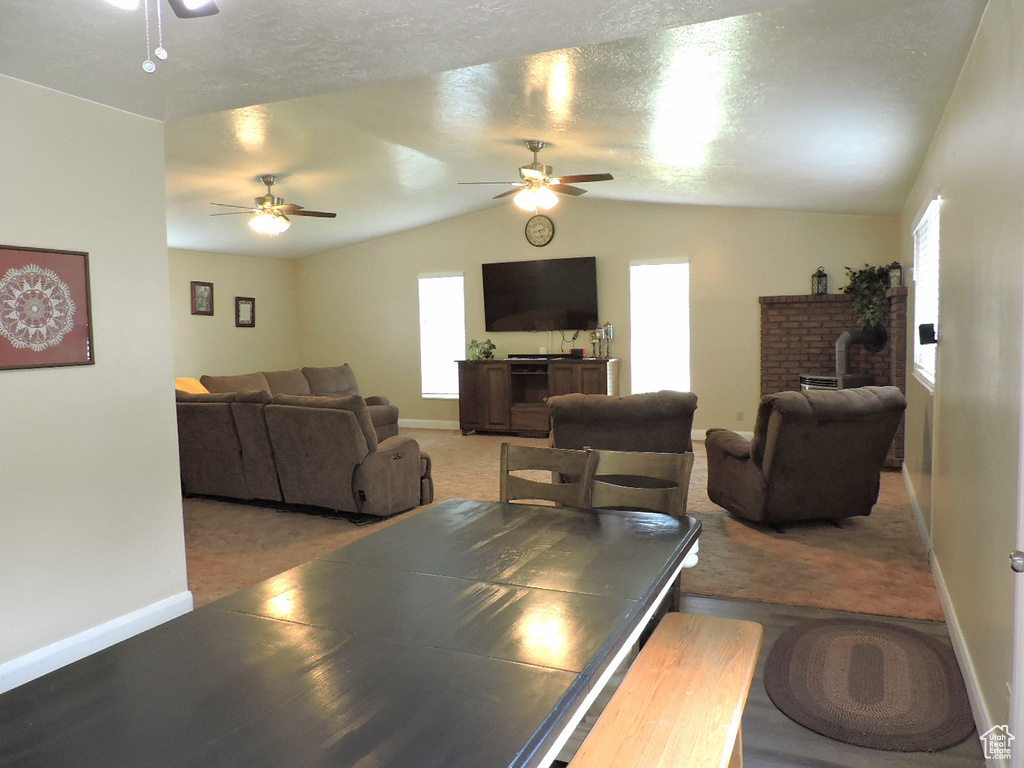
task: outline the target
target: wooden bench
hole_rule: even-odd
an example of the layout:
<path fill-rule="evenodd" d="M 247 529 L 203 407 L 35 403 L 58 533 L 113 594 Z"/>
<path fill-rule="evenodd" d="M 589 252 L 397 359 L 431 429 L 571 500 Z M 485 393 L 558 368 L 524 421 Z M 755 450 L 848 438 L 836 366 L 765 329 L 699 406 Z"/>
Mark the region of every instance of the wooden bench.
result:
<path fill-rule="evenodd" d="M 572 760 L 568 768 L 606 768 L 626 766 L 633 768 L 741 768 L 742 760 L 741 719 L 763 637 L 762 625 L 752 622 L 671 612 L 661 621 L 626 674 L 625 678 Z"/>

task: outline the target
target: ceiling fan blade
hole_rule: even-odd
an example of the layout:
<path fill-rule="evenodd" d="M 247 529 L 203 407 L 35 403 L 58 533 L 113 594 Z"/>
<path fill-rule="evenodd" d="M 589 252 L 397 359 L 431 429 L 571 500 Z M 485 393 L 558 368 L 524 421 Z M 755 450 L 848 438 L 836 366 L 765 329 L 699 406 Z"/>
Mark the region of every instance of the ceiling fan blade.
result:
<path fill-rule="evenodd" d="M 559 177 L 562 183 L 571 183 L 591 182 L 613 180 L 612 174 L 608 173 L 599 173 L 597 174 L 584 174 L 564 176 Z"/>
<path fill-rule="evenodd" d="M 557 185 L 549 185 L 549 188 L 554 192 L 568 195 L 577 196 L 587 193 L 585 189 L 564 184 L 559 184 Z"/>
<path fill-rule="evenodd" d="M 272 206 L 272 210 L 285 214 L 292 214 L 303 209 L 303 206 L 292 204 L 282 204 L 280 205 Z"/>
<path fill-rule="evenodd" d="M 183 19 L 214 15 L 220 11 L 212 0 L 205 2 L 198 2 L 195 0 L 166 0 L 176 15 Z"/>
<path fill-rule="evenodd" d="M 237 215 L 245 213 L 253 213 L 249 209 L 244 211 L 236 211 L 220 213 L 213 213 L 209 215 L 211 216 Z"/>
<path fill-rule="evenodd" d="M 498 199 L 506 197 L 515 194 L 521 190 L 517 187 L 506 191 L 499 194 L 493 197 L 492 199 Z"/>
<path fill-rule="evenodd" d="M 521 186 L 521 182 L 495 181 L 475 181 L 473 182 L 458 182 L 458 184 L 463 185 L 483 185 L 506 184 Z"/>
<path fill-rule="evenodd" d="M 527 167 L 520 168 L 520 174 L 524 179 L 535 180 L 539 181 L 545 179 L 545 176 L 543 172 Z"/>
<path fill-rule="evenodd" d="M 334 218 L 338 215 L 333 212 L 312 211 L 310 210 L 300 209 L 302 210 L 296 210 L 288 211 L 289 215 L 300 216 L 318 217 L 325 218 Z M 301 206 L 297 207 L 301 209 Z"/>
<path fill-rule="evenodd" d="M 253 210 L 252 206 L 243 206 L 228 204 L 214 203 L 210 203 L 213 205 L 224 207 L 240 208 L 248 211 Z"/>

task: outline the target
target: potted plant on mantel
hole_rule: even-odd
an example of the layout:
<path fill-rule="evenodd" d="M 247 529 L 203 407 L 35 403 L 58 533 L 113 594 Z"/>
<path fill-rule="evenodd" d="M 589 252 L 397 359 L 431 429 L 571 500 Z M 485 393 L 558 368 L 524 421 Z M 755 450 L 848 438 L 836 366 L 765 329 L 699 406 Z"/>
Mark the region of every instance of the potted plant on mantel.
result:
<path fill-rule="evenodd" d="M 852 307 L 858 319 L 864 327 L 857 340 L 861 342 L 869 352 L 877 352 L 883 349 L 887 341 L 887 332 L 883 324 L 883 308 L 890 283 L 888 266 L 872 266 L 865 264 L 864 268 L 855 270 L 845 266 L 850 282 L 841 291 L 852 296 Z"/>

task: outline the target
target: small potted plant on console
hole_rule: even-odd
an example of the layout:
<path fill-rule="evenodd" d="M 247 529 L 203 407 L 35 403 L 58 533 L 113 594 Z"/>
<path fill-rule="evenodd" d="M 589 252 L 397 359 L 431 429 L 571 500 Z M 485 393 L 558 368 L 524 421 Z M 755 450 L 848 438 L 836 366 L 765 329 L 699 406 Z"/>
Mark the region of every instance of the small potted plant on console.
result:
<path fill-rule="evenodd" d="M 495 345 L 490 339 L 486 339 L 482 342 L 472 338 L 468 346 L 469 356 L 469 360 L 478 360 L 493 359 L 494 355 Z"/>

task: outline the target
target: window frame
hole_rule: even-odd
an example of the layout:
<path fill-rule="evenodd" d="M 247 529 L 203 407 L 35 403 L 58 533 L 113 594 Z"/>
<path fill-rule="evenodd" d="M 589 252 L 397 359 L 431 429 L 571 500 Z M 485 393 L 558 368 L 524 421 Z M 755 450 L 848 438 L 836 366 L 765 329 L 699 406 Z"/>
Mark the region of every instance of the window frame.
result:
<path fill-rule="evenodd" d="M 936 344 L 926 345 L 921 344 L 918 329 L 921 324 L 933 322 L 938 333 L 940 295 L 939 290 L 939 273 L 941 261 L 941 198 L 936 194 L 927 203 L 917 219 L 912 231 L 913 245 L 913 280 L 914 284 L 913 339 L 913 376 L 932 392 L 937 384 L 938 349 Z M 930 312 L 923 315 L 925 302 Z M 924 354 L 930 346 L 931 352 Z M 930 292 L 923 295 L 924 290 Z"/>
<path fill-rule="evenodd" d="M 628 265 L 628 273 L 627 287 L 629 298 L 630 336 L 630 392 L 634 394 L 639 393 L 634 376 L 634 369 L 637 359 L 636 328 L 634 323 L 633 302 L 633 267 L 672 265 L 684 265 L 686 269 L 686 282 L 687 286 L 685 314 L 685 325 L 686 345 L 685 357 L 686 365 L 686 387 L 672 385 L 671 389 L 681 389 L 681 391 L 692 391 L 692 329 L 691 318 L 692 264 L 689 258 L 682 256 L 631 260 Z"/>
<path fill-rule="evenodd" d="M 455 400 L 459 398 L 458 375 L 457 360 L 465 354 L 466 342 L 466 282 L 464 272 L 458 271 L 450 272 L 422 273 L 417 275 L 417 302 L 420 362 L 420 394 L 423 399 L 448 400 Z M 426 392 L 425 379 L 425 363 L 424 332 L 423 297 L 424 280 L 457 278 L 461 281 L 462 306 L 460 315 L 461 319 L 459 326 L 461 337 L 457 351 L 454 342 L 452 346 L 453 354 L 451 360 L 454 372 L 454 377 L 451 381 L 455 390 L 451 392 Z"/>

